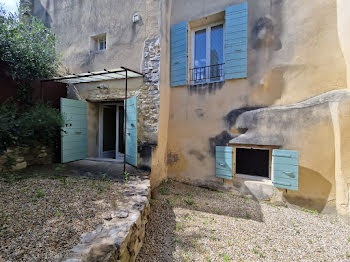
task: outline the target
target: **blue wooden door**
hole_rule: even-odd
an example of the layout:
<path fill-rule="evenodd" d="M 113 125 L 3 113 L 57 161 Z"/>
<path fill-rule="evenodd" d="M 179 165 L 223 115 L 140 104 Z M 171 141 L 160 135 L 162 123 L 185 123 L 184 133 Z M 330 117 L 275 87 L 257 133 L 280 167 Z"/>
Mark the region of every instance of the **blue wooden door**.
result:
<path fill-rule="evenodd" d="M 293 190 L 298 191 L 298 152 L 289 150 L 273 150 L 272 157 L 273 155 L 273 183 L 275 187 Z"/>
<path fill-rule="evenodd" d="M 60 102 L 61 108 L 61 112 L 64 118 L 64 125 L 63 130 L 61 133 L 61 162 L 63 163 L 83 159 L 87 157 L 87 102 L 83 101 L 61 98 Z"/>
<path fill-rule="evenodd" d="M 232 169 L 233 164 L 232 163 L 233 150 L 232 147 L 222 146 L 216 146 L 216 177 L 227 179 L 232 179 L 233 174 Z"/>
<path fill-rule="evenodd" d="M 126 130 L 126 162 L 134 166 L 137 166 L 137 97 L 135 96 L 128 99 L 127 100 L 127 109 Z"/>

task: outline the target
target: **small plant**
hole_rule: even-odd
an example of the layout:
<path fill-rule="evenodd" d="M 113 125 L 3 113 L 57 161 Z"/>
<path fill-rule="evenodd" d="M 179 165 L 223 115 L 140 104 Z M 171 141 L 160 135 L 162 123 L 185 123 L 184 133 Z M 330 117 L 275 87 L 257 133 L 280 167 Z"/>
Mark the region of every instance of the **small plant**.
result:
<path fill-rule="evenodd" d="M 261 252 L 259 252 L 259 257 L 261 258 L 265 258 L 265 255 Z"/>
<path fill-rule="evenodd" d="M 350 237 L 347 239 L 348 243 L 350 243 Z"/>
<path fill-rule="evenodd" d="M 295 232 L 298 234 L 300 234 L 300 230 L 296 229 Z"/>
<path fill-rule="evenodd" d="M 191 198 L 192 200 L 193 196 L 191 193 L 189 193 L 187 194 L 188 198 Z"/>
<path fill-rule="evenodd" d="M 61 181 L 63 185 L 66 185 L 67 184 L 67 180 L 66 177 L 62 177 L 60 180 L 60 183 Z"/>
<path fill-rule="evenodd" d="M 223 193 L 219 193 L 217 194 L 218 198 L 224 198 L 224 194 Z"/>
<path fill-rule="evenodd" d="M 176 223 L 175 227 L 175 231 L 178 231 L 182 229 L 182 225 L 180 223 Z"/>
<path fill-rule="evenodd" d="M 74 194 L 77 196 L 79 193 L 79 189 L 75 189 Z"/>
<path fill-rule="evenodd" d="M 62 214 L 62 210 L 57 210 L 55 214 L 56 217 L 60 216 Z"/>
<path fill-rule="evenodd" d="M 227 254 L 223 254 L 225 255 L 222 257 L 224 257 L 224 261 L 230 261 L 231 259 Z"/>
<path fill-rule="evenodd" d="M 174 200 L 167 198 L 169 199 L 166 199 L 167 205 L 168 203 L 171 207 L 174 203 Z"/>
<path fill-rule="evenodd" d="M 102 184 L 98 184 L 98 192 L 101 193 L 104 191 L 104 186 Z"/>
<path fill-rule="evenodd" d="M 125 182 L 128 182 L 129 180 L 129 174 L 126 170 L 124 173 L 124 178 Z"/>
<path fill-rule="evenodd" d="M 45 194 L 42 190 L 38 189 L 34 192 L 36 193 L 36 198 L 42 198 L 46 195 Z"/>
<path fill-rule="evenodd" d="M 161 194 L 163 195 L 167 195 L 168 193 L 168 189 L 166 188 L 161 188 Z"/>
<path fill-rule="evenodd" d="M 312 244 L 314 242 L 310 239 L 309 238 L 309 243 Z"/>
<path fill-rule="evenodd" d="M 308 213 L 313 214 L 318 214 L 318 211 L 317 210 L 313 210 L 309 209 L 303 207 L 301 210 Z"/>
<path fill-rule="evenodd" d="M 66 167 L 66 165 L 64 164 L 62 164 L 58 166 L 55 168 L 55 171 L 60 171 Z"/>
<path fill-rule="evenodd" d="M 185 199 L 184 201 L 188 206 L 192 206 L 194 203 L 194 201 L 190 199 Z"/>

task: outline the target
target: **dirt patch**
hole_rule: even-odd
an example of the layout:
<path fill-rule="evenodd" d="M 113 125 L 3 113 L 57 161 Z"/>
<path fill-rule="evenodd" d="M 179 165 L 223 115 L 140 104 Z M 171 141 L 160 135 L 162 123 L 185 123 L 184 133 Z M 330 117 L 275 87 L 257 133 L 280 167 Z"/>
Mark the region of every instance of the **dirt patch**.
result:
<path fill-rule="evenodd" d="M 123 183 L 108 180 L 102 176 L 99 180 L 75 177 L 65 177 L 65 165 L 52 165 L 38 168 L 30 168 L 20 173 L 9 175 L 1 174 L 0 180 L 0 261 L 52 261 L 61 257 L 79 242 L 81 233 L 93 231 L 103 221 L 103 213 L 117 206 L 124 197 L 120 192 Z"/>
<path fill-rule="evenodd" d="M 340 217 L 319 214 L 315 211 L 304 209 L 300 210 L 275 206 L 248 198 L 244 198 L 228 193 L 218 192 L 174 182 L 164 183 L 154 191 L 151 203 L 151 214 L 146 230 L 146 237 L 137 261 L 277 261 L 344 261 L 350 259 L 350 226 Z"/>

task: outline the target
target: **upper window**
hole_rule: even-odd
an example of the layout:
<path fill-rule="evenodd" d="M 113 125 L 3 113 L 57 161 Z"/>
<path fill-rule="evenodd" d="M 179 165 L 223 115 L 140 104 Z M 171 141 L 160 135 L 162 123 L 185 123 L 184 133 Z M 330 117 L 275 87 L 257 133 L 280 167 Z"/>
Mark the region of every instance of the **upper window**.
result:
<path fill-rule="evenodd" d="M 106 48 L 106 36 L 103 37 L 98 39 L 98 49 L 99 51 L 107 49 Z"/>
<path fill-rule="evenodd" d="M 106 49 L 107 47 L 106 42 L 106 33 L 105 33 L 103 34 L 102 34 L 91 37 L 91 51 L 102 51 Z"/>
<path fill-rule="evenodd" d="M 223 55 L 224 45 L 224 24 L 215 24 L 202 29 L 194 31 L 192 35 L 192 45 L 193 49 L 192 62 L 192 68 L 190 72 L 191 80 L 191 84 L 195 84 L 218 81 L 223 81 L 223 67 L 224 59 Z"/>

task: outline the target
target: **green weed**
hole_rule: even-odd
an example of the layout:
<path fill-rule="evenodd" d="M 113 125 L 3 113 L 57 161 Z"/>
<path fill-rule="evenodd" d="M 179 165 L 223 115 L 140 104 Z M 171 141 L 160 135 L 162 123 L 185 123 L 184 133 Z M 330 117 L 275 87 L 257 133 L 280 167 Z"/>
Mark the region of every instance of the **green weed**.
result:
<path fill-rule="evenodd" d="M 36 198 L 42 198 L 46 195 L 45 194 L 42 190 L 38 189 L 34 192 L 36 193 Z"/>
<path fill-rule="evenodd" d="M 187 205 L 192 206 L 194 203 L 194 201 L 190 199 L 184 199 L 184 201 Z"/>
<path fill-rule="evenodd" d="M 162 195 L 167 195 L 168 193 L 168 189 L 166 188 L 161 188 L 161 191 L 160 191 Z"/>
<path fill-rule="evenodd" d="M 309 209 L 303 207 L 301 210 L 308 213 L 313 214 L 318 214 L 318 211 L 317 210 L 313 210 Z"/>

